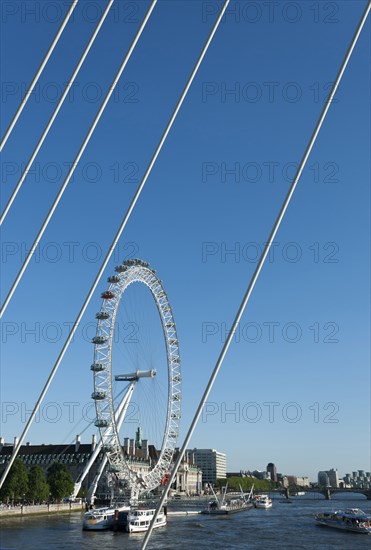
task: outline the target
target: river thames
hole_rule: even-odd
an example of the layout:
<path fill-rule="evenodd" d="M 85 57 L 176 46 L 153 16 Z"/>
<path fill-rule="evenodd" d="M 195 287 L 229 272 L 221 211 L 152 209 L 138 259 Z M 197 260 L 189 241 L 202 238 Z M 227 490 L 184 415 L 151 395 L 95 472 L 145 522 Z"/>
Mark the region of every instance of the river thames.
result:
<path fill-rule="evenodd" d="M 315 550 L 320 549 L 371 550 L 371 536 L 346 532 L 316 525 L 313 517 L 316 512 L 357 506 L 367 513 L 371 513 L 371 502 L 361 498 L 343 498 L 339 496 L 331 501 L 304 497 L 292 498 L 292 504 L 283 504 L 278 497 L 274 497 L 272 509 L 267 510 L 255 509 L 230 516 L 213 517 L 202 515 L 178 516 L 169 516 L 167 526 L 153 532 L 148 548 L 167 550 L 194 550 L 210 548 L 214 550 L 260 549 L 264 548 L 277 549 L 302 549 Z M 1 519 L 0 550 L 47 550 L 80 549 L 93 550 L 140 549 L 143 534 L 114 533 L 110 531 L 98 532 L 81 531 L 81 513 L 6 519 Z M 203 504 L 199 501 L 182 501 L 170 506 L 170 510 L 200 509 Z"/>

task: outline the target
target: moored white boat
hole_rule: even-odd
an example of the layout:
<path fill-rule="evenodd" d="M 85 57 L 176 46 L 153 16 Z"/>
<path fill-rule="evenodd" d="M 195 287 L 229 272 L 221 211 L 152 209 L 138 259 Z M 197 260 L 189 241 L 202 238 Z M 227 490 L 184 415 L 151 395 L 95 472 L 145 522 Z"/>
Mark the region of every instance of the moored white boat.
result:
<path fill-rule="evenodd" d="M 84 514 L 83 519 L 82 528 L 85 530 L 106 530 L 114 528 L 115 514 L 128 513 L 130 509 L 130 505 L 118 505 L 114 507 L 104 507 L 90 510 Z"/>
<path fill-rule="evenodd" d="M 272 507 L 272 499 L 267 495 L 263 494 L 261 495 L 256 495 L 253 499 L 253 505 L 256 507 L 254 508 L 268 509 Z"/>
<path fill-rule="evenodd" d="M 201 514 L 219 515 L 228 514 L 232 514 L 251 509 L 253 505 L 251 501 L 252 489 L 249 495 L 244 495 L 241 489 L 241 496 L 227 500 L 226 498 L 227 484 L 222 493 L 219 500 L 212 488 L 215 500 L 208 503 L 208 505 L 205 509 L 201 510 Z"/>
<path fill-rule="evenodd" d="M 143 532 L 147 531 L 155 513 L 157 509 L 137 508 L 133 509 L 128 513 L 126 530 L 130 533 L 136 533 Z M 155 528 L 166 526 L 167 522 L 167 516 L 165 511 L 161 510 L 156 519 Z"/>
<path fill-rule="evenodd" d="M 330 512 L 319 513 L 315 515 L 315 520 L 321 525 L 354 532 L 366 534 L 371 534 L 371 516 L 366 514 L 361 510 L 357 508 L 350 508 L 343 511 L 341 510 Z"/>

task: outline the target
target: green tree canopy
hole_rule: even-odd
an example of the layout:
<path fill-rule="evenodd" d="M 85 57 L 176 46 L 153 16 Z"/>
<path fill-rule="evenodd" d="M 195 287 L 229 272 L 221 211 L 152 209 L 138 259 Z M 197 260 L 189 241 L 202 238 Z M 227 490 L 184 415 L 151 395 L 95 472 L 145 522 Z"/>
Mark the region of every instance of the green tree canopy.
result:
<path fill-rule="evenodd" d="M 49 485 L 50 491 L 51 496 L 56 500 L 60 500 L 64 497 L 69 496 L 72 492 L 74 488 L 74 483 L 73 479 L 71 475 L 64 464 L 59 463 L 55 463 L 48 469 L 47 480 Z"/>
<path fill-rule="evenodd" d="M 21 459 L 17 458 L 14 462 L 12 466 L 0 492 L 0 498 L 7 501 L 12 500 L 23 500 L 24 496 L 28 490 L 28 475 L 26 467 Z"/>
<path fill-rule="evenodd" d="M 47 500 L 49 496 L 49 486 L 46 480 L 44 471 L 39 465 L 35 465 L 30 468 L 29 474 L 29 483 L 27 495 L 27 498 L 35 502 L 41 502 Z"/>
<path fill-rule="evenodd" d="M 269 480 L 260 480 L 256 478 L 252 477 L 244 477 L 234 476 L 226 479 L 218 479 L 217 482 L 219 486 L 224 487 L 228 482 L 228 488 L 233 489 L 236 491 L 240 491 L 240 486 L 244 492 L 250 491 L 254 484 L 254 490 L 262 490 L 267 491 L 271 490 L 275 488 L 275 483 Z"/>

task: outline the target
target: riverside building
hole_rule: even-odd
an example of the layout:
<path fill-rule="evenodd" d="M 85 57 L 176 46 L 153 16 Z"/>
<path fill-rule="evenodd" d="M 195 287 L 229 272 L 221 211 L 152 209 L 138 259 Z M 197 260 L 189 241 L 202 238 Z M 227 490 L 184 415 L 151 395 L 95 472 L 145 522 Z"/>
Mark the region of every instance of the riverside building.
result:
<path fill-rule="evenodd" d="M 23 461 L 28 470 L 34 465 L 40 466 L 46 473 L 53 463 L 60 463 L 64 464 L 74 480 L 76 481 L 88 463 L 97 446 L 96 438 L 94 434 L 90 444 L 82 443 L 79 435 L 74 443 L 65 445 L 58 444 L 22 445 L 17 457 Z M 125 438 L 122 449 L 131 469 L 142 475 L 147 474 L 157 461 L 159 456 L 159 451 L 145 439 L 138 440 Z M 186 456 L 180 466 L 172 488 L 174 492 L 190 495 L 200 494 L 202 490 L 202 473 L 199 467 L 192 461 L 192 457 Z M 3 438 L 0 438 L 0 477 L 5 469 L 13 453 L 13 450 L 18 441 L 18 437 L 14 439 L 14 444 L 6 444 Z M 95 478 L 104 456 L 100 450 L 81 485 L 81 489 L 86 492 Z M 98 497 L 105 498 L 110 491 L 107 485 L 107 478 L 104 472 L 100 480 L 96 493 Z M 174 461 L 177 455 L 177 450 L 175 450 Z M 164 483 L 168 477 L 164 476 Z M 109 470 L 107 465 L 105 472 Z"/>
<path fill-rule="evenodd" d="M 214 449 L 202 449 L 195 448 L 195 449 L 186 451 L 189 458 L 190 456 L 192 461 L 202 472 L 202 482 L 204 487 L 209 484 L 214 485 L 218 479 L 224 479 L 227 477 L 226 472 L 226 454 L 223 453 Z"/>

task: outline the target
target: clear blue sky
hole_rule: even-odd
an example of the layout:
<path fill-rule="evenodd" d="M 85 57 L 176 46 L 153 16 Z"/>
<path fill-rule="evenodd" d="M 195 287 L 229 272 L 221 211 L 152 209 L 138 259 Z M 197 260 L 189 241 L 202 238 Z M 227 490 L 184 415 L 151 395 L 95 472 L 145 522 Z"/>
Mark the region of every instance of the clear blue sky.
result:
<path fill-rule="evenodd" d="M 328 93 L 365 6 L 365 1 L 347 2 L 279 2 L 277 6 L 266 3 L 233 2 L 216 35 L 128 225 L 106 275 L 125 257 L 140 257 L 156 268 L 172 301 L 182 353 L 183 397 L 182 437 L 185 433 L 222 346 L 224 332 L 232 321 L 256 263 L 256 256 L 268 234 Z M 262 272 L 240 326 L 240 332 L 228 354 L 209 400 L 208 408 L 193 437 L 191 446 L 216 448 L 227 453 L 229 470 L 262 469 L 272 460 L 280 472 L 315 477 L 319 469 L 338 468 L 341 475 L 358 468 L 369 470 L 370 357 L 369 292 L 370 242 L 370 20 L 363 31 L 277 237 L 274 251 Z M 31 409 L 59 352 L 100 264 L 96 257 L 109 246 L 214 21 L 219 2 L 159 2 L 144 33 L 67 190 L 41 244 L 39 255 L 32 261 L 4 317 L 2 327 L 1 397 L 2 403 L 1 435 L 10 441 L 23 430 L 25 411 Z M 117 2 L 78 77 L 74 92 L 69 96 L 2 229 L 2 291 L 4 297 L 64 177 L 147 8 L 148 2 Z M 2 155 L 3 206 L 7 200 L 34 145 L 89 38 L 105 3 L 81 0 L 72 21 L 66 29 Z M 58 14 L 54 2 L 3 2 L 1 22 L 2 136 L 65 14 L 66 2 Z M 48 394 L 40 418 L 26 439 L 34 443 L 56 443 L 79 432 L 85 424 L 75 429 L 74 422 L 91 400 L 92 324 L 101 302 L 99 296 L 106 287 L 105 275 Z"/>

